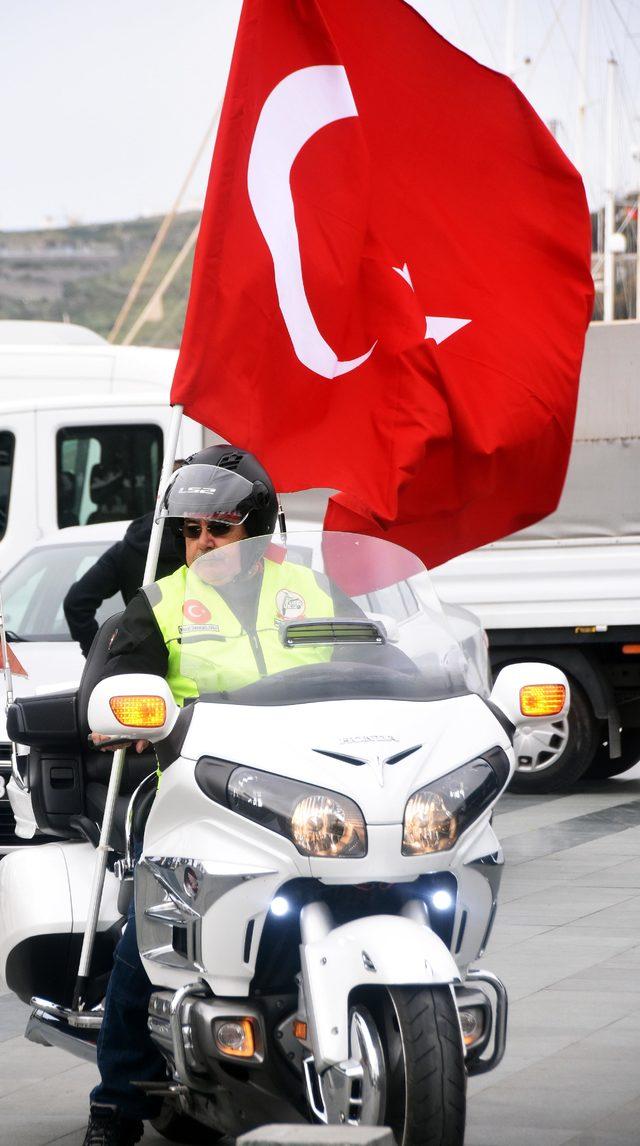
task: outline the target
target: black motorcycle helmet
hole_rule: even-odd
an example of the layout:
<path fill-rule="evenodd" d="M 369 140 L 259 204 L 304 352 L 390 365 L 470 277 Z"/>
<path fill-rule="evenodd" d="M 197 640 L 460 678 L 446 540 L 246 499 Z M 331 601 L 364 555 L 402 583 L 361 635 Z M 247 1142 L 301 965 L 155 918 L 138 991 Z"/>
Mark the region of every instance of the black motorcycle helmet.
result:
<path fill-rule="evenodd" d="M 278 501 L 275 489 L 267 472 L 251 453 L 228 445 L 216 445 L 198 451 L 186 459 L 185 464 L 176 474 L 165 494 L 163 508 L 174 532 L 179 534 L 185 516 L 195 515 L 228 517 L 229 521 L 243 522 L 248 537 L 271 535 L 275 529 L 278 513 Z M 219 471 L 225 471 L 225 478 Z"/>

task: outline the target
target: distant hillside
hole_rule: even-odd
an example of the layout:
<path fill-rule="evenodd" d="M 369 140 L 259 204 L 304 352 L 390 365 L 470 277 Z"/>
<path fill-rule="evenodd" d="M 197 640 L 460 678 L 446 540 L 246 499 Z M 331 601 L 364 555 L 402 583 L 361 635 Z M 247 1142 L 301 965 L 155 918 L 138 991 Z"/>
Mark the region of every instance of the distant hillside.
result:
<path fill-rule="evenodd" d="M 69 321 L 87 326 L 104 336 L 108 334 L 161 222 L 161 218 L 146 218 L 132 221 L 25 232 L 0 232 L 0 319 L 31 319 Z M 149 322 L 139 332 L 135 343 L 143 345 L 177 347 L 181 337 L 193 259 L 192 252 L 164 296 L 163 315 L 159 321 Z M 122 332 L 129 329 L 183 245 L 198 219 L 198 212 L 189 212 L 177 216 Z"/>
<path fill-rule="evenodd" d="M 76 322 L 107 336 L 159 227 L 160 216 L 131 221 L 24 232 L 0 232 L 0 319 L 34 319 Z M 616 226 L 625 235 L 626 253 L 617 255 L 615 318 L 636 318 L 637 195 L 617 202 Z M 160 320 L 146 323 L 135 340 L 138 345 L 177 347 L 181 338 L 193 260 L 192 251 L 164 296 Z M 198 219 L 197 211 L 178 215 L 120 335 L 119 342 L 132 325 L 189 236 Z M 603 246 L 604 219 L 602 210 L 591 215 L 594 254 L 592 264 L 596 282 L 595 319 L 603 318 L 602 282 L 603 257 L 594 253 Z"/>

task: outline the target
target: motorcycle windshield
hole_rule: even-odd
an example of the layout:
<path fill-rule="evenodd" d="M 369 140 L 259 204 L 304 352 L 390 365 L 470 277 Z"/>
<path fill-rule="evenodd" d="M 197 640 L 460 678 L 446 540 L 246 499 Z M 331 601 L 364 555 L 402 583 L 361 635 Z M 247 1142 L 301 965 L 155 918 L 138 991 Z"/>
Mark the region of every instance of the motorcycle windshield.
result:
<path fill-rule="evenodd" d="M 473 650 L 484 649 L 479 622 L 469 614 L 465 617 L 467 634 L 471 620 L 474 639 L 460 644 L 423 564 L 416 556 L 389 542 L 354 534 L 290 532 L 286 538 L 261 537 L 213 546 L 196 559 L 186 571 L 182 615 L 176 638 L 183 694 L 222 703 L 275 705 L 339 699 L 440 700 L 473 692 L 487 696 L 486 677 Z"/>

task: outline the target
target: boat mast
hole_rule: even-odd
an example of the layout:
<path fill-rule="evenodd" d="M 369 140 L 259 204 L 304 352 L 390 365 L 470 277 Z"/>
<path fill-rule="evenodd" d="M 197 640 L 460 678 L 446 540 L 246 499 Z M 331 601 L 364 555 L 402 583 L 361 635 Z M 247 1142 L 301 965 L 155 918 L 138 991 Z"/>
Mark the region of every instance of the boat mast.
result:
<path fill-rule="evenodd" d="M 515 71 L 516 39 L 516 0 L 507 0 L 506 13 L 505 38 L 505 73 L 512 78 Z"/>
<path fill-rule="evenodd" d="M 590 0 L 581 0 L 580 7 L 579 42 L 578 71 L 577 112 L 575 150 L 575 161 L 577 169 L 582 173 L 584 164 L 585 130 L 586 112 L 588 97 L 587 77 L 588 73 L 589 22 L 590 12 Z"/>
<path fill-rule="evenodd" d="M 612 321 L 614 317 L 615 270 L 614 251 L 615 215 L 615 184 L 614 161 L 616 75 L 617 63 L 614 57 L 610 57 L 607 66 L 607 102 L 605 192 L 604 278 L 603 285 L 603 316 L 605 321 Z"/>

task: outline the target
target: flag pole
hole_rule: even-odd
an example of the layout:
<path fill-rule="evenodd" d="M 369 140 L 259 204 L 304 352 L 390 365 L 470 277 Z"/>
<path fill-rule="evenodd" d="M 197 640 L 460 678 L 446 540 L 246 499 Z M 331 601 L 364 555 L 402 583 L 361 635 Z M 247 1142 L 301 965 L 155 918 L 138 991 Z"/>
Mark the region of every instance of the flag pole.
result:
<path fill-rule="evenodd" d="M 177 447 L 184 407 L 176 404 L 172 409 L 171 421 L 168 429 L 166 446 L 156 501 L 154 517 L 143 577 L 143 585 L 153 581 L 155 577 L 160 549 L 164 519 L 160 517 L 162 502 L 166 488 L 173 471 L 177 451 Z"/>
<path fill-rule="evenodd" d="M 93 877 L 87 913 L 87 918 L 72 1005 L 72 1011 L 83 1012 L 86 1005 L 86 993 L 104 883 L 116 802 L 119 791 L 126 752 L 126 747 L 116 749 L 113 758 L 99 842 L 96 850 Z M 155 506 L 154 517 L 142 584 L 152 581 L 155 576 L 160 549 L 164 521 L 160 516 L 165 489 L 173 470 L 183 411 L 183 405 L 173 406 Z"/>

